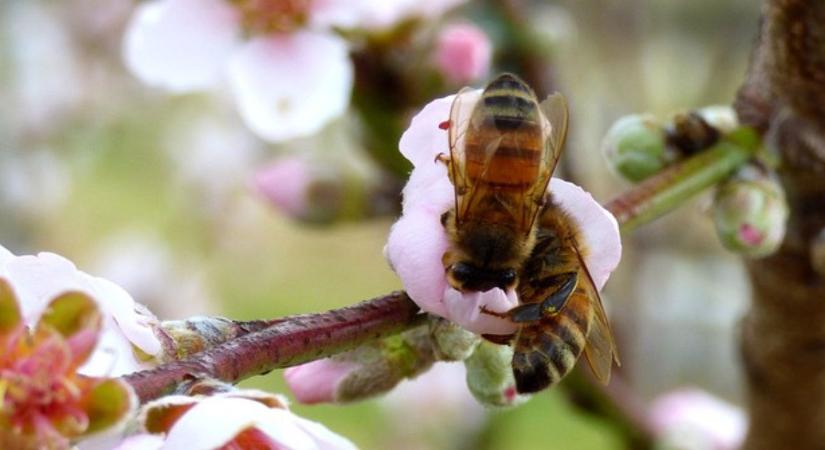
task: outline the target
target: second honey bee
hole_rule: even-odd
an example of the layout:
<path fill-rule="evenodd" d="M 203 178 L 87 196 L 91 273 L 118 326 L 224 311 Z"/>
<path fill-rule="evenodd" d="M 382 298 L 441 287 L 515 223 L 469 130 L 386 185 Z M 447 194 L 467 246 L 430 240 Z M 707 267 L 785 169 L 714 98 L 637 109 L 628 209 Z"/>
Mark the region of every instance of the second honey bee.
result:
<path fill-rule="evenodd" d="M 578 225 L 553 199 L 547 188 L 563 147 L 567 128 L 568 114 L 565 98 L 557 93 L 540 103 L 531 89 L 514 74 L 502 74 L 490 83 L 467 115 L 465 90 L 457 95 L 451 108 L 449 126 L 450 156 L 442 155 L 438 158 L 448 164 L 449 177 L 455 188 L 455 206 L 441 218 L 452 243 L 443 258 L 449 284 L 460 292 L 485 291 L 493 288 L 516 289 L 520 305 L 503 314 L 484 312 L 505 317 L 520 326 L 514 335 L 484 335 L 492 342 L 514 345 L 513 370 L 519 393 L 535 392 L 554 384 L 570 371 L 583 351 L 597 379 L 607 382 L 614 359 L 618 363 L 617 353 L 598 291 L 584 263 L 585 248 Z"/>

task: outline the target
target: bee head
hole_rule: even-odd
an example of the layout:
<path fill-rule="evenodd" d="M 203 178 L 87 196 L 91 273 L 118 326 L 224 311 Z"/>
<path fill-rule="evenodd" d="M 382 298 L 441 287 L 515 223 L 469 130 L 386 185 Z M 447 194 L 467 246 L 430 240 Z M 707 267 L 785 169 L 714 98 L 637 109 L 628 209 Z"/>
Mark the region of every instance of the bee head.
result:
<path fill-rule="evenodd" d="M 448 283 L 453 287 L 461 291 L 485 291 L 497 287 L 505 290 L 510 289 L 515 287 L 517 283 L 517 275 L 516 270 L 512 268 L 492 269 L 483 268 L 475 266 L 467 262 L 462 261 L 449 266 L 447 270 L 447 275 Z"/>

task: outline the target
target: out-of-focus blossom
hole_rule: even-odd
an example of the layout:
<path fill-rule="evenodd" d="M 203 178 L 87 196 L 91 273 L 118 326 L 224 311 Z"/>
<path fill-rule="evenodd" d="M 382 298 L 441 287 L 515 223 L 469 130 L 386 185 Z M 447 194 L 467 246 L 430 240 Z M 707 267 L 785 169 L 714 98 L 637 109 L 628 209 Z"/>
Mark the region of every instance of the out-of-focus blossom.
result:
<path fill-rule="evenodd" d="M 101 241 L 100 246 L 95 253 L 92 267 L 94 272 L 124 288 L 134 298 L 151 309 L 155 314 L 166 319 L 188 317 L 214 310 L 213 298 L 205 278 L 194 261 L 180 261 L 165 242 L 156 236 L 134 232 L 126 232 Z"/>
<path fill-rule="evenodd" d="M 308 189 L 312 180 L 311 173 L 311 167 L 307 161 L 300 157 L 289 157 L 276 161 L 257 172 L 254 181 L 255 188 L 272 204 L 290 216 L 299 217 L 303 215 L 308 208 Z"/>
<path fill-rule="evenodd" d="M 435 53 L 435 60 L 437 68 L 451 83 L 458 84 L 468 83 L 484 77 L 489 71 L 492 54 L 492 45 L 488 36 L 483 30 L 473 24 L 465 23 L 457 23 L 446 26 L 438 35 Z"/>
<path fill-rule="evenodd" d="M 783 242 L 789 210 L 782 187 L 775 177 L 758 168 L 745 166 L 731 179 L 720 185 L 714 198 L 713 211 L 714 222 L 720 239 L 727 248 L 744 254 L 751 257 L 764 257 L 776 251 Z"/>
<path fill-rule="evenodd" d="M 39 132 L 50 129 L 77 106 L 82 99 L 83 74 L 78 59 L 78 49 L 73 43 L 65 23 L 60 20 L 55 6 L 42 2 L 10 2 L 4 6 L 5 14 L 0 22 L 7 33 L 10 53 L 4 55 L 3 69 L 10 78 L 1 89 L 10 89 L 9 95 L 0 106 L 4 119 L 18 123 L 21 128 L 30 128 Z"/>
<path fill-rule="evenodd" d="M 105 279 L 91 276 L 77 269 L 72 262 L 56 254 L 45 252 L 34 255 L 16 256 L 0 245 L 0 275 L 8 280 L 18 297 L 23 319 L 28 325 L 33 325 L 47 309 L 50 300 L 66 291 L 78 291 L 89 295 L 97 304 L 103 316 L 103 326 L 94 351 L 78 369 L 79 373 L 91 376 L 116 376 L 151 367 L 150 363 L 143 361 L 135 354 L 134 347 L 145 355 L 153 356 L 161 354 L 161 345 L 153 330 L 157 323 L 155 316 L 141 305 L 135 302 L 127 292 L 117 285 Z"/>
<path fill-rule="evenodd" d="M 71 185 L 70 173 L 62 162 L 48 149 L 38 149 L 16 152 L 7 152 L 0 156 L 0 206 L 5 211 L 19 218 L 30 217 L 46 217 L 58 210 L 68 196 Z"/>
<path fill-rule="evenodd" d="M 448 238 L 440 220 L 441 215 L 454 206 L 454 191 L 444 164 L 434 161 L 438 154 L 449 154 L 448 132 L 439 126 L 449 119 L 449 113 L 454 95 L 431 102 L 415 117 L 399 143 L 401 152 L 415 167 L 403 192 L 403 215 L 392 228 L 385 251 L 390 264 L 399 276 L 408 294 L 423 310 L 451 320 L 476 333 L 506 334 L 515 330 L 515 325 L 508 320 L 480 313 L 482 307 L 495 312 L 505 312 L 519 303 L 515 293 L 495 288 L 485 292 L 460 293 L 448 285 L 442 258 L 449 245 Z M 590 250 L 585 262 L 598 288 L 603 286 L 621 258 L 621 244 L 617 223 L 614 217 L 594 200 L 591 195 L 577 186 L 554 177 L 548 187 L 555 201 L 581 226 L 584 239 Z M 466 93 L 462 98 L 461 108 L 473 108 L 480 95 L 479 90 Z"/>
<path fill-rule="evenodd" d="M 686 388 L 670 392 L 656 399 L 651 406 L 649 413 L 650 420 L 663 448 L 677 448 L 683 450 L 733 450 L 741 447 L 747 427 L 746 416 L 742 410 L 699 389 Z"/>
<path fill-rule="evenodd" d="M 26 327 L 24 297 L 18 302 L 20 284 L 8 281 L 6 273 L 0 279 L 0 347 L 4 348 L 0 356 L 0 447 L 21 450 L 47 448 L 61 449 L 69 448 L 70 440 L 111 429 L 122 423 L 137 402 L 132 391 L 124 382 L 114 379 L 88 377 L 78 373 L 95 350 L 101 330 L 102 318 L 95 301 L 84 293 L 72 291 L 49 297 L 42 313 L 32 328 Z"/>
<path fill-rule="evenodd" d="M 329 29 L 340 16 L 327 8 L 340 10 L 335 1 L 316 4 L 306 1 L 271 2 L 211 0 L 156 0 L 139 5 L 126 32 L 124 47 L 126 65 L 144 82 L 176 92 L 187 92 L 215 88 L 225 81 L 229 86 L 241 115 L 248 126 L 262 138 L 275 142 L 314 133 L 347 108 L 353 80 L 353 69 L 346 43 Z M 321 17 L 329 22 L 319 26 L 313 17 Z"/>
<path fill-rule="evenodd" d="M 512 367 L 513 351 L 512 346 L 494 344 L 486 341 L 482 341 L 471 356 L 464 361 L 467 371 L 466 383 L 469 389 L 478 402 L 489 407 L 509 407 L 518 405 L 529 399 L 530 395 L 518 394 Z"/>
<path fill-rule="evenodd" d="M 189 449 L 193 450 L 254 448 L 271 449 L 343 450 L 356 448 L 351 442 L 320 424 L 300 417 L 289 411 L 283 397 L 254 390 L 241 390 L 216 394 L 208 397 L 168 396 L 145 405 L 142 422 L 146 431 L 162 437 L 161 441 L 142 435 L 127 440 L 118 449 L 125 450 Z"/>
<path fill-rule="evenodd" d="M 467 2 L 467 0 L 317 0 L 312 2 L 314 11 L 313 18 L 318 24 L 325 24 L 333 22 L 337 25 L 347 28 L 359 28 L 371 31 L 382 31 L 390 28 L 406 20 L 422 20 L 437 18 L 449 10 Z"/>
<path fill-rule="evenodd" d="M 381 400 L 380 405 L 387 410 L 391 427 L 389 439 L 397 450 L 405 450 L 435 448 L 456 448 L 483 425 L 486 414 L 484 409 L 469 392 L 466 382 L 466 370 L 462 363 L 438 363 L 417 378 L 403 382 Z"/>

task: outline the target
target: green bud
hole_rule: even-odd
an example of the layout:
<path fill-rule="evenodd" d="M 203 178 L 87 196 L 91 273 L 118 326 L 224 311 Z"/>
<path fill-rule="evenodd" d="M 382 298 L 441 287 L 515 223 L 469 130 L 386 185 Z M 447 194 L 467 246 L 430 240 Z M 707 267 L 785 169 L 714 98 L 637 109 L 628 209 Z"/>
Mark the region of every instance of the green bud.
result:
<path fill-rule="evenodd" d="M 663 124 L 651 115 L 632 115 L 619 118 L 608 131 L 602 143 L 602 150 L 610 166 L 623 177 L 632 182 L 638 182 L 658 172 L 673 159 L 666 145 L 666 133 Z"/>
<path fill-rule="evenodd" d="M 472 355 L 464 361 L 467 371 L 467 384 L 470 391 L 481 404 L 488 407 L 509 407 L 518 405 L 529 399 L 528 395 L 517 394 L 511 363 L 512 365 L 513 350 L 511 346 L 494 344 L 483 340 L 476 348 Z"/>
<path fill-rule="evenodd" d="M 437 359 L 443 361 L 462 361 L 469 357 L 473 352 L 481 340 L 479 336 L 448 320 L 438 317 L 432 316 L 429 323 L 434 350 Z"/>
<path fill-rule="evenodd" d="M 789 213 L 783 190 L 775 178 L 762 169 L 752 166 L 745 166 L 733 177 L 719 186 L 714 199 L 713 215 L 717 233 L 725 247 L 750 257 L 765 257 L 778 249 L 784 238 L 786 221 Z"/>

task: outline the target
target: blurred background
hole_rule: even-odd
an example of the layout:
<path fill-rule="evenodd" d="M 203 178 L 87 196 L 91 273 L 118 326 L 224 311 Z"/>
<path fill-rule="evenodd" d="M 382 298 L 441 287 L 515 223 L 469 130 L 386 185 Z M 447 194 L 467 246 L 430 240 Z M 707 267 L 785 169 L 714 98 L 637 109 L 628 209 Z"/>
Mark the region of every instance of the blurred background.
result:
<path fill-rule="evenodd" d="M 630 187 L 609 171 L 600 152 L 600 141 L 614 120 L 628 113 L 649 112 L 663 118 L 686 109 L 731 102 L 744 73 L 758 18 L 758 3 L 749 0 L 676 2 L 664 0 L 455 1 L 438 14 L 416 13 L 380 27 L 332 28 L 347 44 L 355 77 L 349 107 L 308 135 L 275 140 L 252 130 L 225 88 L 173 93 L 144 80 L 124 63 L 124 36 L 144 3 L 127 0 L 6 0 L 0 4 L 0 241 L 14 253 L 57 252 L 77 263 L 81 270 L 116 281 L 164 320 L 207 313 L 245 320 L 319 311 L 354 303 L 400 288 L 400 283 L 383 259 L 382 248 L 398 209 L 399 193 L 409 167 L 397 151 L 397 140 L 413 114 L 431 99 L 451 93 L 465 84 L 480 86 L 495 73 L 510 69 L 525 78 L 540 93 L 562 90 L 571 104 L 571 133 L 560 173 L 605 201 Z M 624 363 L 620 375 L 642 406 L 677 388 L 695 386 L 736 405 L 741 399 L 735 332 L 750 293 L 737 257 L 723 251 L 708 217 L 708 198 L 701 198 L 626 238 L 624 259 L 603 294 Z M 628 445 L 613 422 L 584 412 L 568 401 L 563 385 L 509 411 L 484 411 L 467 392 L 460 367 L 443 365 L 381 399 L 346 406 L 294 406 L 296 411 L 350 438 L 362 449 L 619 449 Z M 437 55 L 451 45 L 446 32 L 458 24 L 484 34 L 467 47 L 481 54 L 469 70 L 452 69 Z M 247 381 L 246 385 L 286 393 L 280 372 Z M 699 440 L 697 445 L 660 441 L 661 448 L 728 448 Z M 486 39 L 490 58 L 486 65 L 477 45 Z"/>

